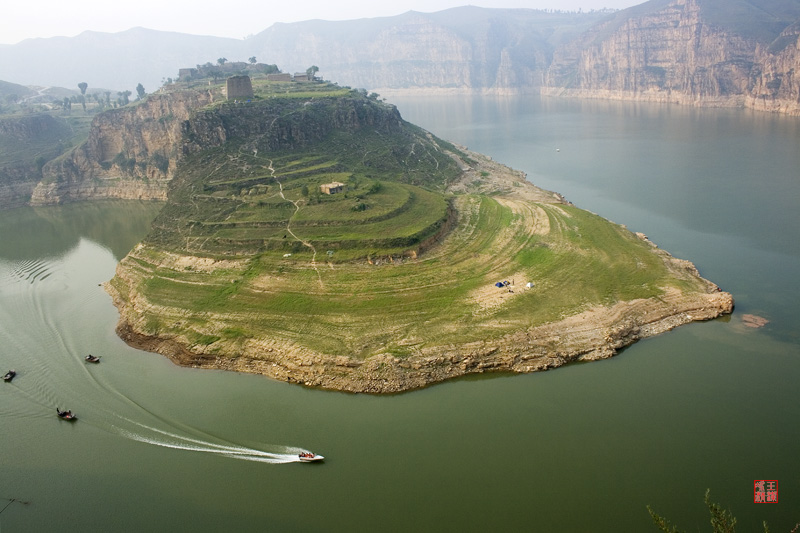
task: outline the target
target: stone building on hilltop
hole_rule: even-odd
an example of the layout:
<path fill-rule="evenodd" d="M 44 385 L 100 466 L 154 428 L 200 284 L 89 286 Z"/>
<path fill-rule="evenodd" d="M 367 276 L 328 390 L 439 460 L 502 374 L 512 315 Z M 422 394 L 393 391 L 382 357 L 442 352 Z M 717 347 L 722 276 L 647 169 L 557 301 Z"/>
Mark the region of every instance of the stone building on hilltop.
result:
<path fill-rule="evenodd" d="M 250 99 L 254 96 L 251 79 L 246 75 L 241 75 L 237 76 L 233 76 L 227 79 L 226 93 L 228 100 L 241 99 Z"/>

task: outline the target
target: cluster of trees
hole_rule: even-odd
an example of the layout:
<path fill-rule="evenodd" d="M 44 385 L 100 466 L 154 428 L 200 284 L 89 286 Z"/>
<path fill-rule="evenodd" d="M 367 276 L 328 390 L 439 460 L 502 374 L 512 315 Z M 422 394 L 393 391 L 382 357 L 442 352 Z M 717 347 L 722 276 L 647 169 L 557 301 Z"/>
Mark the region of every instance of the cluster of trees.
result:
<path fill-rule="evenodd" d="M 93 102 L 96 110 L 101 111 L 107 108 L 114 108 L 124 106 L 129 104 L 131 95 L 133 94 L 131 90 L 120 91 L 116 93 L 117 97 L 113 102 L 111 99 L 112 91 L 95 92 L 87 95 L 88 82 L 81 82 L 77 84 L 81 94 L 68 97 L 65 96 L 62 100 L 54 100 L 52 105 L 65 111 L 71 114 L 72 104 L 80 104 L 84 113 L 88 112 L 85 104 Z M 146 95 L 146 91 L 143 85 L 139 83 L 136 88 L 137 100 L 143 99 Z"/>
<path fill-rule="evenodd" d="M 240 75 L 255 72 L 265 74 L 279 73 L 280 69 L 274 64 L 259 64 L 257 60 L 256 56 L 251 56 L 248 60 L 249 65 L 243 62 L 229 62 L 228 58 L 222 57 L 218 58 L 215 64 L 209 61 L 204 64 L 197 64 L 191 79 L 199 79 L 212 78 L 215 83 L 225 77 L 233 75 Z M 169 78 L 164 81 L 171 84 L 173 79 Z"/>
<path fill-rule="evenodd" d="M 77 83 L 80 94 L 52 100 L 49 104 L 43 104 L 51 108 L 59 109 L 67 113 L 71 113 L 73 104 L 80 104 L 83 112 L 87 113 L 87 103 L 92 104 L 95 112 L 128 105 L 133 92 L 129 90 L 116 92 L 116 99 L 111 100 L 111 91 L 98 91 L 87 94 L 89 86 L 87 82 L 82 82 Z M 280 69 L 274 64 L 259 64 L 255 55 L 248 58 L 249 67 L 243 63 L 233 63 L 227 66 L 228 59 L 224 57 L 217 58 L 216 66 L 210 62 L 196 66 L 197 73 L 193 78 L 203 78 L 212 77 L 216 83 L 222 77 L 237 74 L 245 74 L 252 69 L 260 73 L 266 74 L 281 73 Z M 7 94 L 0 103 L 0 114 L 6 110 L 2 104 L 6 104 L 8 110 L 13 111 L 20 102 L 20 97 L 15 94 Z M 143 85 L 139 83 L 135 88 L 137 101 L 143 99 L 147 94 Z M 315 64 L 306 70 L 309 79 L 314 79 L 319 69 Z M 173 78 L 166 78 L 161 81 L 166 85 L 174 82 Z"/>

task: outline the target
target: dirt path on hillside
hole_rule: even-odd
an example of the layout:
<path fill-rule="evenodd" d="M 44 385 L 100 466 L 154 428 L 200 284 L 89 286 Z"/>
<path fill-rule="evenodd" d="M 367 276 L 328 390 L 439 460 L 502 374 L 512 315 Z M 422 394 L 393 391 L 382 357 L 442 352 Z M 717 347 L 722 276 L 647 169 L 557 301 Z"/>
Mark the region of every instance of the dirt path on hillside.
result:
<path fill-rule="evenodd" d="M 279 193 L 282 199 L 291 203 L 292 203 L 295 208 L 294 214 L 290 217 L 286 227 L 287 232 L 296 240 L 300 242 L 305 246 L 312 250 L 312 257 L 310 265 L 315 271 L 318 277 L 318 282 L 321 290 L 324 290 L 324 283 L 316 262 L 317 250 L 311 243 L 302 239 L 293 232 L 291 228 L 291 220 L 300 211 L 300 206 L 299 202 L 289 200 L 285 197 L 281 181 L 275 176 L 275 170 L 273 166 L 273 160 L 270 158 L 268 168 L 271 173 L 271 177 L 278 183 L 280 192 Z"/>

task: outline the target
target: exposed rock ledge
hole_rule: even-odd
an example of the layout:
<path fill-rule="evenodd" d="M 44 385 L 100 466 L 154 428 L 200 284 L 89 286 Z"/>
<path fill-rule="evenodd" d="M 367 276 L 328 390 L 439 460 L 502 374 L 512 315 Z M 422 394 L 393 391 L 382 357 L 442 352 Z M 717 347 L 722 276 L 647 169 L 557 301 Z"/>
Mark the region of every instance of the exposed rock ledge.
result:
<path fill-rule="evenodd" d="M 96 179 L 81 183 L 39 183 L 33 190 L 29 204 L 35 206 L 55 205 L 63 203 L 87 200 L 112 199 L 135 200 L 154 200 L 165 201 L 167 197 L 168 180 L 161 180 L 149 182 L 126 180 L 106 180 Z"/>
<path fill-rule="evenodd" d="M 247 343 L 236 357 L 231 357 L 189 352 L 180 339 L 154 337 L 139 333 L 127 317 L 133 311 L 109 283 L 105 285 L 121 313 L 117 334 L 131 346 L 165 355 L 177 364 L 192 367 L 220 369 L 261 374 L 275 379 L 329 389 L 370 393 L 394 393 L 423 387 L 438 382 L 472 373 L 495 372 L 512 372 L 525 373 L 555 368 L 570 362 L 604 359 L 640 339 L 656 335 L 690 322 L 708 320 L 733 312 L 733 297 L 709 282 L 706 293 L 683 294 L 673 289 L 660 298 L 622 302 L 610 307 L 599 307 L 562 320 L 515 333 L 493 342 L 480 342 L 423 349 L 419 354 L 402 359 L 384 353 L 360 362 L 345 356 L 324 356 L 294 345 L 254 340 Z M 672 258 L 667 252 L 660 251 L 675 269 L 695 270 L 690 262 Z"/>

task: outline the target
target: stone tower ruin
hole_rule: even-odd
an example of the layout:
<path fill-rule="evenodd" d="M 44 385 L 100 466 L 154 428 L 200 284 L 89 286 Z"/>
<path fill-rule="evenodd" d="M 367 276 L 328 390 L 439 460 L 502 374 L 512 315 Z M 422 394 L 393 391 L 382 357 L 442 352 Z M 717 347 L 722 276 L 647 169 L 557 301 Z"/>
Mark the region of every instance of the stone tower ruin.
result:
<path fill-rule="evenodd" d="M 245 75 L 241 75 L 237 76 L 233 76 L 227 79 L 227 100 L 240 99 L 249 99 L 254 97 L 250 76 Z"/>

